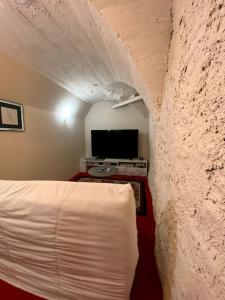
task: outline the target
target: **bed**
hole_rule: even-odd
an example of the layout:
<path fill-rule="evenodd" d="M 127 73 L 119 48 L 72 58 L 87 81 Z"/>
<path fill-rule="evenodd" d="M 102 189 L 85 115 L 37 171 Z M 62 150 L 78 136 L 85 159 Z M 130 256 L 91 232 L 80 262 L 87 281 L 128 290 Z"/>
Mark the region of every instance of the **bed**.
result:
<path fill-rule="evenodd" d="M 138 256 L 135 201 L 132 189 L 130 185 L 66 182 L 40 181 L 4 181 L 0 182 L 0 279 L 28 292 L 46 299 L 111 300 L 129 300 L 130 291 L 134 277 Z"/>

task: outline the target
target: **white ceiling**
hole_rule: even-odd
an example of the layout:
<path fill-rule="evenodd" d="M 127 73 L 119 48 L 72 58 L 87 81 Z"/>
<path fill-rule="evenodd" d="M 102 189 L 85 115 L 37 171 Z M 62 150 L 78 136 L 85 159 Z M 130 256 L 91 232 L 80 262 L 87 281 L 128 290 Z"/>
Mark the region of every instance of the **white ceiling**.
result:
<path fill-rule="evenodd" d="M 76 96 L 90 103 L 105 100 L 117 101 L 126 100 L 137 91 L 128 85 L 134 85 L 134 76 L 132 70 L 128 68 L 128 52 L 121 52 L 109 32 L 111 28 L 105 28 L 103 15 L 103 22 L 99 20 L 100 15 L 93 10 L 92 4 L 108 9 L 112 16 L 120 16 L 121 23 L 115 18 L 114 24 L 123 27 L 122 31 L 130 40 L 130 44 L 126 45 L 128 50 L 132 46 L 136 56 L 135 61 L 143 75 L 145 86 L 150 86 L 153 95 L 160 95 L 161 87 L 165 71 L 165 58 L 167 54 L 169 39 L 169 6 L 165 5 L 169 0 L 142 0 L 138 3 L 134 0 L 101 0 L 95 1 L 91 0 L 0 0 L 0 51 L 34 68 L 71 92 Z M 121 36 L 116 27 L 116 35 Z M 118 2 L 126 6 L 118 6 Z M 134 53 L 130 52 L 132 59 Z M 126 8 L 125 12 L 120 10 Z M 115 5 L 115 12 L 112 6 Z"/>
<path fill-rule="evenodd" d="M 51 1 L 47 0 L 0 0 L 0 50 L 43 73 L 56 82 L 70 91 L 78 97 L 89 102 L 104 100 L 113 100 L 117 101 L 121 98 L 128 98 L 135 91 L 128 86 L 117 82 L 116 76 L 110 64 L 111 58 L 101 37 L 101 33 L 94 20 L 94 18 L 86 5 L 86 1 L 72 0 L 55 0 Z"/>

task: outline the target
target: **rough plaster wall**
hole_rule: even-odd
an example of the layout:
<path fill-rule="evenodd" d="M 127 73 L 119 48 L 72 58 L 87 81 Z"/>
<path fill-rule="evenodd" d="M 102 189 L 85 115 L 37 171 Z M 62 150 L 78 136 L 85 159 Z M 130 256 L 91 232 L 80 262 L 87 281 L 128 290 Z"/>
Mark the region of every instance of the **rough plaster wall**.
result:
<path fill-rule="evenodd" d="M 175 0 L 173 4 L 174 21 L 173 19 L 174 30 L 169 57 L 169 67 L 165 82 L 160 118 L 159 122 L 150 125 L 154 148 L 151 152 L 151 169 L 150 178 L 153 189 L 154 207 L 157 225 L 156 253 L 164 290 L 165 299 L 210 300 L 225 299 L 225 229 L 224 225 L 225 217 L 224 205 L 225 201 L 225 106 L 224 102 L 225 86 L 224 76 L 225 70 L 225 5 L 223 1 L 211 0 L 203 0 L 181 1 Z"/>
<path fill-rule="evenodd" d="M 138 1 L 134 0 L 116 0 L 112 1 L 102 0 L 88 0 L 92 5 L 90 8 L 100 29 L 102 38 L 113 61 L 113 65 L 118 78 L 132 86 L 141 94 L 154 119 L 158 119 L 161 99 L 162 87 L 165 74 L 167 61 L 166 60 L 170 39 L 171 24 L 170 11 L 170 0 L 153 1 L 143 0 Z"/>

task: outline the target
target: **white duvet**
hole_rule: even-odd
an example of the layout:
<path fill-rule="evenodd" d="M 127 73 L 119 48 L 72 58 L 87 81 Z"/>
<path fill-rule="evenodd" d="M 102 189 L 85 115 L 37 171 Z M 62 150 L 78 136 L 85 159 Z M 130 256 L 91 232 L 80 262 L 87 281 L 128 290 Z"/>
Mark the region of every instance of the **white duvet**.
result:
<path fill-rule="evenodd" d="M 29 292 L 47 299 L 99 300 L 121 300 L 128 299 L 133 280 L 138 257 L 135 202 L 131 185 L 119 185 L 95 183 L 56 182 L 46 181 L 0 181 L 0 279 Z"/>

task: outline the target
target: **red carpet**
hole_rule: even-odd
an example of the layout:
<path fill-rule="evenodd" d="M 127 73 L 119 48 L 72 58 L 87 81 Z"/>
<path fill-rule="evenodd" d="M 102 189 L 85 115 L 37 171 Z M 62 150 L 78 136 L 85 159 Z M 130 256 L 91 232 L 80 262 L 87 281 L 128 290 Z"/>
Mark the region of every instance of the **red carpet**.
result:
<path fill-rule="evenodd" d="M 136 180 L 140 179 L 145 181 L 145 189 L 147 205 L 147 216 L 137 216 L 137 224 L 139 235 L 139 259 L 136 271 L 136 273 L 131 293 L 131 300 L 161 300 L 163 299 L 161 286 L 154 255 L 154 239 L 155 225 L 154 221 L 151 197 L 146 177 L 135 177 Z M 19 289 L 15 288 L 4 282 L 0 280 L 0 300 L 41 300 L 41 298 L 34 296 Z M 88 175 L 84 173 L 80 173 L 74 177 L 69 180 L 75 182 L 78 177 Z M 111 178 L 116 178 L 120 179 L 123 178 L 130 179 L 134 179 L 134 177 L 114 176 Z"/>
<path fill-rule="evenodd" d="M 147 216 L 137 216 L 138 237 L 139 251 L 139 259 L 130 298 L 132 300 L 162 300 L 163 298 L 160 280 L 158 272 L 154 254 L 155 238 L 155 225 L 153 212 L 151 195 L 149 190 L 148 183 L 147 179 L 145 177 L 145 188 L 147 207 Z"/>

